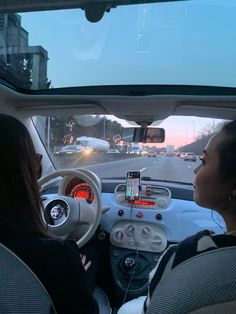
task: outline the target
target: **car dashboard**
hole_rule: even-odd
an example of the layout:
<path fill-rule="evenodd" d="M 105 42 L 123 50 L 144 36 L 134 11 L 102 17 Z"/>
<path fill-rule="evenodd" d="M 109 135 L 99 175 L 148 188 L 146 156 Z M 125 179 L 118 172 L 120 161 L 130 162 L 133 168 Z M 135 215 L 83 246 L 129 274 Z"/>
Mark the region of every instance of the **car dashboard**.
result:
<path fill-rule="evenodd" d="M 217 233 L 221 233 L 225 228 L 223 220 L 218 214 L 213 214 L 210 210 L 200 207 L 193 202 L 193 186 L 179 183 L 144 180 L 141 181 L 140 192 L 140 196 L 138 200 L 131 202 L 125 198 L 125 180 L 119 179 L 104 179 L 101 183 L 101 188 L 102 206 L 105 210 L 101 217 L 98 234 L 98 238 L 101 242 L 106 238 L 109 248 L 109 261 L 112 273 L 112 277 L 115 283 L 117 295 L 127 294 L 127 288 L 129 297 L 136 297 L 146 293 L 149 272 L 155 267 L 161 255 L 169 245 L 178 243 L 187 237 L 203 229 L 209 229 Z M 93 204 L 94 196 L 89 184 L 78 178 L 70 178 L 67 182 L 64 191 L 66 196 L 81 198 L 85 199 L 88 203 Z M 56 181 L 41 193 L 43 198 L 52 199 L 57 196 L 60 181 Z M 135 274 L 130 284 L 130 279 L 135 269 Z"/>
<path fill-rule="evenodd" d="M 203 229 L 210 229 L 217 233 L 222 231 L 224 227 L 223 219 L 216 213 L 212 217 L 212 211 L 208 209 L 200 207 L 193 202 L 193 189 L 192 185 L 168 182 L 142 181 L 140 189 L 141 190 L 139 199 L 132 202 L 125 199 L 125 180 L 117 179 L 104 179 L 102 182 L 102 205 L 108 209 L 102 216 L 100 224 L 105 231 L 111 234 L 111 240 L 115 238 L 113 233 L 114 227 L 117 223 L 123 224 L 124 222 L 147 226 L 151 224 L 159 227 L 165 235 L 167 241 L 178 243 L 188 236 L 197 232 Z M 93 203 L 94 196 L 89 184 L 76 177 L 69 180 L 65 189 L 65 195 L 68 196 L 86 199 L 87 203 Z M 57 181 L 41 192 L 43 197 L 54 198 L 57 194 L 60 181 Z M 118 238 L 124 236 L 119 233 Z M 146 228 L 143 234 L 147 232 Z"/>

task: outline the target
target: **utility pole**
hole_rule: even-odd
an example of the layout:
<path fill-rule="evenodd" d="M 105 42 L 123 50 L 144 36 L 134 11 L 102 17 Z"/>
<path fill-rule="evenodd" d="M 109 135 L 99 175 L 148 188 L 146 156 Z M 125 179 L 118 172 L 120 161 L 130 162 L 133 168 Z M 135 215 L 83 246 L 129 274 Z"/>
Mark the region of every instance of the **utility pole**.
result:
<path fill-rule="evenodd" d="M 186 129 L 185 133 L 186 131 L 186 146 L 188 143 L 188 131 Z"/>
<path fill-rule="evenodd" d="M 193 121 L 192 120 L 193 128 L 193 143 L 195 139 L 195 123 L 197 122 Z"/>
<path fill-rule="evenodd" d="M 103 138 L 105 141 L 106 130 L 105 132 L 106 123 L 106 119 L 104 114 L 103 121 Z"/>
<path fill-rule="evenodd" d="M 215 119 L 214 118 L 212 122 L 213 134 L 215 131 Z"/>
<path fill-rule="evenodd" d="M 50 151 L 50 127 L 51 129 L 50 122 L 50 116 L 48 116 L 47 123 L 47 147 L 49 153 Z"/>

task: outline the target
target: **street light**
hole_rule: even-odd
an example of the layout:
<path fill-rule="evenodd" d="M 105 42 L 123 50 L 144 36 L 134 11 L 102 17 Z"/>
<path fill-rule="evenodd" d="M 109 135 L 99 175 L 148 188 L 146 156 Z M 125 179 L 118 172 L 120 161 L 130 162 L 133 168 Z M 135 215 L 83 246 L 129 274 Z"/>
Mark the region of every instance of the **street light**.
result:
<path fill-rule="evenodd" d="M 192 120 L 193 128 L 193 143 L 195 139 L 195 123 L 197 122 L 193 121 Z"/>
<path fill-rule="evenodd" d="M 105 135 L 106 132 L 105 131 L 106 119 L 104 114 L 103 121 L 103 138 L 105 141 L 105 137 L 106 133 Z"/>
<path fill-rule="evenodd" d="M 186 146 L 188 143 L 188 131 L 186 129 L 185 133 L 186 131 Z"/>
<path fill-rule="evenodd" d="M 50 116 L 48 116 L 47 121 L 47 144 L 48 152 L 50 152 L 50 136 L 51 126 L 50 121 L 51 123 L 50 118 Z"/>
<path fill-rule="evenodd" d="M 212 124 L 213 132 L 215 132 L 215 127 L 216 129 L 215 124 L 215 119 L 213 119 Z"/>

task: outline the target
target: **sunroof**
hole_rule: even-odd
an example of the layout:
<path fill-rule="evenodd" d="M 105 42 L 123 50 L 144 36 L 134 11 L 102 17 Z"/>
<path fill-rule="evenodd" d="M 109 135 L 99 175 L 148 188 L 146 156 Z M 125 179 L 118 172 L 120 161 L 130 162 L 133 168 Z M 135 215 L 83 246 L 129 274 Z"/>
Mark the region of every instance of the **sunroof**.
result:
<path fill-rule="evenodd" d="M 80 9 L 39 12 L 16 14 L 0 14 L 0 77 L 17 87 L 35 90 L 62 87 L 142 84 L 163 84 L 221 86 L 236 87 L 236 43 L 234 30 L 236 25 L 236 6 L 235 1 L 199 0 L 193 1 L 157 3 L 121 6 L 108 13 L 97 23 L 91 23 L 85 17 L 84 12 Z"/>

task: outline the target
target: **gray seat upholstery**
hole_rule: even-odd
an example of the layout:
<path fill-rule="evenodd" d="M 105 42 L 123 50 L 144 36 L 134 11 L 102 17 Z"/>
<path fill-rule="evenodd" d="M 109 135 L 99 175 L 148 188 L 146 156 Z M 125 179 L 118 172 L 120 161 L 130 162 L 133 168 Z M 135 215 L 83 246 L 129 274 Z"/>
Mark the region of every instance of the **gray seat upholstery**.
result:
<path fill-rule="evenodd" d="M 49 314 L 56 313 L 51 300 L 47 292 L 39 280 L 25 263 L 19 259 L 16 255 L 3 245 L 0 243 L 0 313 L 7 314 Z"/>
<path fill-rule="evenodd" d="M 147 312 L 147 314 L 172 314 L 195 313 L 236 313 L 236 247 L 227 247 L 200 254 L 180 264 L 163 277 L 155 289 L 152 296 Z"/>

